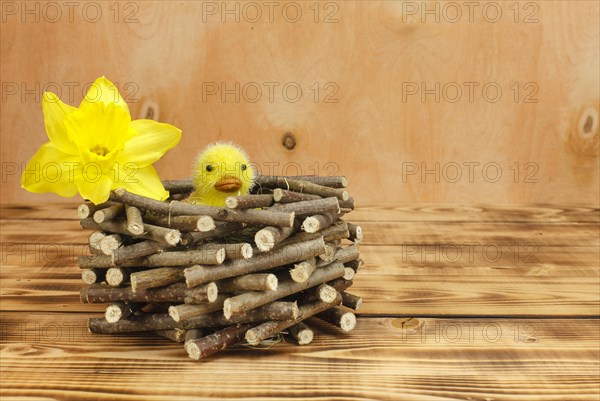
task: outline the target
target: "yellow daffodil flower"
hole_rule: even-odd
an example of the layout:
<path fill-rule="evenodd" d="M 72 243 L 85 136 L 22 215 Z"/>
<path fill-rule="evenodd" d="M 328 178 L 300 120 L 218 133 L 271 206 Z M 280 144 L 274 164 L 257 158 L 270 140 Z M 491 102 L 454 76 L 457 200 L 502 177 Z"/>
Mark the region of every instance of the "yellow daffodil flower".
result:
<path fill-rule="evenodd" d="M 162 184 L 152 164 L 178 143 L 182 132 L 176 127 L 151 120 L 132 120 L 128 107 L 113 83 L 101 76 L 94 83 L 77 109 L 64 103 L 52 92 L 44 93 L 42 106 L 46 131 L 50 141 L 44 144 L 31 159 L 22 175 L 22 188 L 37 193 L 53 192 L 64 197 L 71 197 L 79 193 L 83 198 L 98 204 L 106 201 L 112 189 L 124 188 L 133 193 L 164 201 L 169 195 Z"/>

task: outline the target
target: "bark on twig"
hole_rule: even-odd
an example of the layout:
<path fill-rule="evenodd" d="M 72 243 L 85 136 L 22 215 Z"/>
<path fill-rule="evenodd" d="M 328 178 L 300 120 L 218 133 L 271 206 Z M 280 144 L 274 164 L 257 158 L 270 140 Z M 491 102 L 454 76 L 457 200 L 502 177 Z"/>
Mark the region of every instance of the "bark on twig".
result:
<path fill-rule="evenodd" d="M 186 330 L 177 328 L 173 329 L 167 330 L 161 330 L 155 331 L 155 334 L 170 340 L 174 342 L 180 343 L 184 343 L 186 336 Z"/>
<path fill-rule="evenodd" d="M 147 210 L 169 216 L 192 215 L 206 215 L 220 221 L 238 222 L 252 224 L 262 224 L 280 226 L 292 226 L 294 217 L 293 213 L 289 213 L 269 210 L 238 210 L 191 204 L 178 201 L 174 201 L 167 203 L 151 199 L 128 192 L 124 188 L 114 189 L 111 195 L 111 199 L 117 201 L 126 203 Z"/>
<path fill-rule="evenodd" d="M 264 194 L 260 195 L 253 195 L 237 196 L 233 196 L 226 198 L 225 203 L 226 206 L 231 209 L 244 209 L 257 208 L 268 207 L 273 204 L 273 195 L 269 194 Z"/>
<path fill-rule="evenodd" d="M 219 310 L 223 309 L 223 303 L 228 296 L 221 293 L 214 302 L 210 302 L 201 304 L 183 304 L 170 306 L 168 310 L 169 316 L 171 316 L 174 321 L 179 322 L 194 317 L 207 314 Z"/>
<path fill-rule="evenodd" d="M 162 267 L 153 269 L 145 270 L 133 273 L 130 276 L 131 287 L 133 292 L 143 289 L 154 288 L 172 284 L 177 282 L 184 281 L 183 268 L 179 267 Z"/>
<path fill-rule="evenodd" d="M 101 269 L 92 268 L 88 269 L 82 269 L 81 272 L 82 280 L 84 283 L 89 285 L 103 281 L 105 278 L 106 269 Z"/>
<path fill-rule="evenodd" d="M 96 223 L 100 223 L 114 219 L 122 214 L 124 208 L 124 204 L 115 204 L 95 211 L 93 215 L 93 219 Z"/>
<path fill-rule="evenodd" d="M 199 302 L 214 301 L 212 297 L 216 298 L 217 289 L 216 284 L 212 283 L 193 288 L 189 288 L 183 283 L 177 283 L 168 286 L 143 290 L 139 290 L 134 293 L 130 287 L 111 287 L 107 285 L 97 284 L 82 288 L 80 292 L 80 298 L 83 303 L 108 303 L 120 301 L 129 302 L 145 302 L 168 303 Z"/>
<path fill-rule="evenodd" d="M 340 328 L 343 332 L 348 332 L 354 329 L 356 325 L 356 316 L 351 312 L 343 310 L 339 308 L 332 308 L 316 314 L 316 317 L 329 323 L 335 326 Z"/>
<path fill-rule="evenodd" d="M 288 331 L 292 335 L 299 345 L 305 345 L 309 344 L 313 341 L 314 335 L 314 331 L 303 322 L 299 322 L 289 327 Z"/>
<path fill-rule="evenodd" d="M 203 283 L 257 272 L 307 259 L 316 256 L 324 251 L 324 240 L 320 237 L 316 239 L 296 244 L 293 244 L 279 248 L 268 253 L 261 254 L 249 259 L 241 259 L 233 260 L 220 266 L 208 267 L 198 265 L 187 268 L 184 271 L 186 282 L 189 287 L 193 287 Z"/>
<path fill-rule="evenodd" d="M 145 303 L 115 302 L 107 306 L 105 313 L 105 318 L 107 322 L 111 323 L 115 323 L 122 319 L 126 319 L 132 316 L 137 311 L 144 307 Z"/>
<path fill-rule="evenodd" d="M 345 292 L 341 293 L 343 299 L 342 304 L 347 307 L 356 311 L 359 310 L 359 309 L 362 304 L 362 297 L 349 293 Z"/>
<path fill-rule="evenodd" d="M 295 266 L 289 270 L 290 276 L 293 281 L 301 283 L 307 281 L 312 274 L 316 268 L 316 262 L 315 258 L 310 258 L 308 259 L 293 265 Z"/>
<path fill-rule="evenodd" d="M 278 279 L 274 274 L 270 273 L 251 274 L 243 275 L 222 280 L 216 283 L 220 292 L 227 293 L 251 291 L 275 291 L 278 286 Z"/>
<path fill-rule="evenodd" d="M 127 223 L 126 229 L 133 235 L 141 235 L 144 231 L 144 223 L 142 217 L 141 212 L 136 206 L 126 205 L 125 208 Z"/>
<path fill-rule="evenodd" d="M 291 203 L 295 202 L 312 200 L 321 199 L 321 196 L 297 192 L 285 190 L 286 189 L 277 188 L 273 190 L 273 198 L 275 202 L 280 203 Z"/>
<path fill-rule="evenodd" d="M 342 276 L 344 272 L 344 266 L 340 263 L 335 262 L 327 266 L 316 270 L 306 282 L 302 283 L 298 283 L 291 280 L 280 282 L 276 291 L 266 291 L 248 292 L 228 298 L 224 303 L 223 310 L 225 317 L 228 318 L 235 314 L 239 314 L 265 304 L 288 296 Z"/>
<path fill-rule="evenodd" d="M 288 190 L 316 195 L 323 197 L 336 197 L 341 200 L 347 200 L 349 196 L 348 192 L 340 188 L 333 188 L 324 186 L 301 180 L 275 176 L 258 176 L 255 181 L 257 185 L 269 188 L 280 188 Z"/>
<path fill-rule="evenodd" d="M 247 324 L 231 326 L 205 337 L 195 340 L 189 342 L 186 349 L 191 359 L 198 360 L 224 349 L 229 346 L 239 343 L 243 339 L 245 334 L 252 326 Z"/>
<path fill-rule="evenodd" d="M 328 309 L 341 303 L 341 295 L 338 295 L 333 303 L 317 302 L 311 303 L 300 307 L 300 313 L 297 319 L 282 321 L 271 321 L 263 323 L 247 331 L 245 337 L 246 341 L 251 345 L 259 345 L 262 341 L 275 335 L 281 331 L 323 311 Z"/>

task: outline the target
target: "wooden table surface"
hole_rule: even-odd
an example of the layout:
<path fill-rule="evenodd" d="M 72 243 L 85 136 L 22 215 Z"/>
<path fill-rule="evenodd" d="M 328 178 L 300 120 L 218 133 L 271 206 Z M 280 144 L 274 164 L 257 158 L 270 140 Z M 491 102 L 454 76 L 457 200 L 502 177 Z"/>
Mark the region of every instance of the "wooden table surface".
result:
<path fill-rule="evenodd" d="M 246 400 L 269 398 L 280 400 L 305 398 L 347 400 L 598 400 L 600 389 L 600 284 L 599 277 L 600 213 L 596 208 L 556 206 L 375 205 L 359 208 L 348 219 L 359 223 L 367 233 L 360 249 L 365 263 L 355 281 L 353 292 L 365 298 L 356 329 L 347 335 L 313 321 L 319 331 L 312 345 L 302 347 L 286 342 L 255 350 L 240 345 L 201 362 L 189 360 L 181 345 L 148 335 L 109 336 L 87 334 L 86 323 L 88 316 L 101 316 L 102 306 L 79 303 L 78 290 L 82 284 L 74 258 L 84 253 L 88 234 L 79 228 L 72 203 L 46 205 L 3 205 L 1 211 L 1 355 L 0 374 L 2 400 L 31 399 L 177 400 L 239 398 Z"/>

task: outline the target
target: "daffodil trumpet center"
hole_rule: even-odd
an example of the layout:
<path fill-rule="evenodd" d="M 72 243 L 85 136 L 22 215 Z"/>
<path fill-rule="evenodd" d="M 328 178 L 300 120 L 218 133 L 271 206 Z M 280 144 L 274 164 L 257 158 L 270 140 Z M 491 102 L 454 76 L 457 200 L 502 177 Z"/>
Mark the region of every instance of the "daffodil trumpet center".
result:
<path fill-rule="evenodd" d="M 107 155 L 111 152 L 105 147 L 99 144 L 97 144 L 91 148 L 90 151 L 91 152 L 103 157 Z"/>

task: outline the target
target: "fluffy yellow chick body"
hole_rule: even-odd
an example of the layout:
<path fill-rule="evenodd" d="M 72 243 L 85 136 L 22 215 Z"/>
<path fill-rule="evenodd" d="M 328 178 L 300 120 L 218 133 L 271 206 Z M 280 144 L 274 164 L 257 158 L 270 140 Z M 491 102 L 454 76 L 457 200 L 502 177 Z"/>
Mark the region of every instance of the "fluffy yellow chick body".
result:
<path fill-rule="evenodd" d="M 193 174 L 193 179 L 196 189 L 187 200 L 192 203 L 221 207 L 225 205 L 225 199 L 230 196 L 247 195 L 254 182 L 255 173 L 244 150 L 230 143 L 217 142 L 209 145 L 201 151 L 195 163 Z"/>

